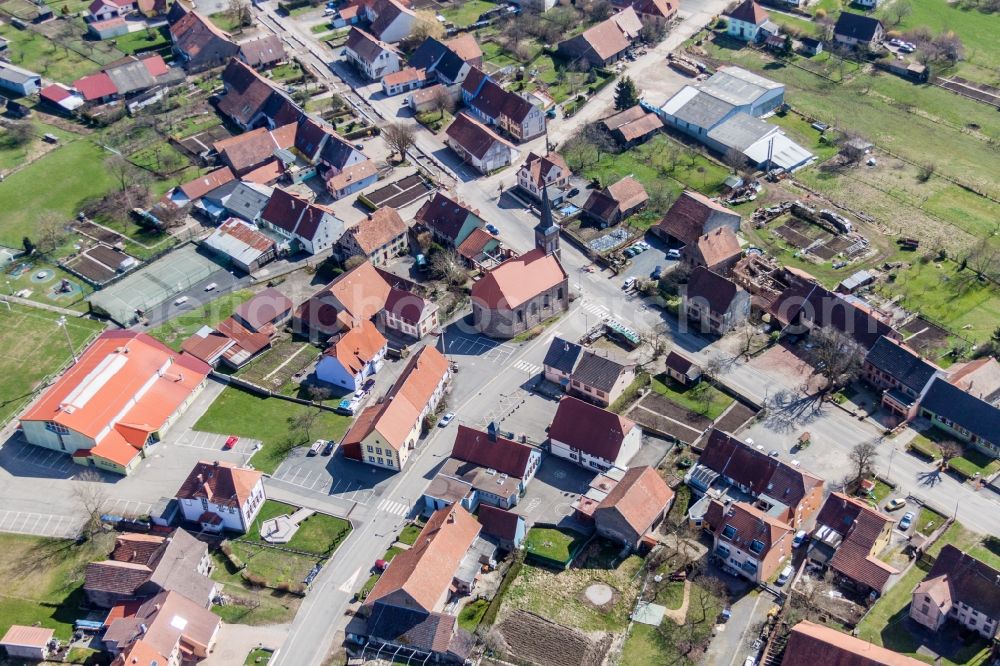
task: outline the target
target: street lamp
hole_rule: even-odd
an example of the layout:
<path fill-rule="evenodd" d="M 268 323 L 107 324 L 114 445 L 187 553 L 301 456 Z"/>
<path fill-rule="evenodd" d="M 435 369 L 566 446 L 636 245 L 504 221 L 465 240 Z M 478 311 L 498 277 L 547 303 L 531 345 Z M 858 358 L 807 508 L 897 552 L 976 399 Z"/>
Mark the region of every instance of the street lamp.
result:
<path fill-rule="evenodd" d="M 895 447 L 892 447 L 890 453 L 890 457 L 888 465 L 886 476 L 886 481 L 891 480 L 891 468 L 895 451 Z"/>
<path fill-rule="evenodd" d="M 67 323 L 65 315 L 59 317 L 56 321 L 57 325 L 62 329 L 65 335 L 69 349 L 75 363 L 78 359 L 67 329 L 66 325 Z"/>

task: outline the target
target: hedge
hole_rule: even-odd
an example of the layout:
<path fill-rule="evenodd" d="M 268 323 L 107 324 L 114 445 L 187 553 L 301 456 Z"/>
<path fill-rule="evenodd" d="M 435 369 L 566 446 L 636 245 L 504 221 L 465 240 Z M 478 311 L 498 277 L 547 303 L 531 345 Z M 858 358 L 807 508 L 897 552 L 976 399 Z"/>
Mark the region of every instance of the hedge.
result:
<path fill-rule="evenodd" d="M 926 458 L 937 460 L 941 457 L 940 451 L 937 445 L 932 442 L 924 440 L 918 437 L 911 441 L 909 445 L 909 448 Z"/>
<path fill-rule="evenodd" d="M 480 622 L 480 626 L 490 626 L 494 623 L 504 596 L 507 590 L 516 578 L 520 571 L 523 565 L 523 560 L 518 556 L 510 567 L 506 575 L 499 586 L 497 591 L 483 615 Z"/>

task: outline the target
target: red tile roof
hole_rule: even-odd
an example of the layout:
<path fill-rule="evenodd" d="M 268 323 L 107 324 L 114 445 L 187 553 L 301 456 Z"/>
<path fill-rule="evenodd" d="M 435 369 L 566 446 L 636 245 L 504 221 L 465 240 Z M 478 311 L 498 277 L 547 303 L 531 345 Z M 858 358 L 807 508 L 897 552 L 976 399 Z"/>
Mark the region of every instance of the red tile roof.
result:
<path fill-rule="evenodd" d="M 566 396 L 561 399 L 549 431 L 550 439 L 562 442 L 583 452 L 609 460 L 616 460 L 619 454 L 625 438 L 636 426 L 634 422 L 624 417 L 571 396 Z"/>
<path fill-rule="evenodd" d="M 367 320 L 342 335 L 325 350 L 324 355 L 335 358 L 348 370 L 354 374 L 360 373 L 364 366 L 378 356 L 387 345 L 387 341 L 372 322 Z"/>
<path fill-rule="evenodd" d="M 892 651 L 875 644 L 838 631 L 832 628 L 807 621 L 802 621 L 793 627 L 787 641 L 781 666 L 922 666 L 924 662 Z"/>
<path fill-rule="evenodd" d="M 772 548 L 782 546 L 790 553 L 793 528 L 782 521 L 745 502 L 735 502 L 720 516 L 715 514 L 710 525 L 717 537 L 723 542 L 731 543 L 742 550 L 750 552 L 750 547 L 753 541 L 758 541 L 763 544 L 763 548 L 757 556 L 762 562 Z M 735 532 L 731 538 L 722 535 L 727 526 L 734 528 Z M 762 576 L 768 576 L 771 572 L 761 571 Z M 717 507 L 721 504 L 713 499 L 712 504 Z"/>
<path fill-rule="evenodd" d="M 472 300 L 490 309 L 514 309 L 567 280 L 567 276 L 556 255 L 547 255 L 539 248 L 522 255 L 508 259 L 485 274 L 472 288 Z"/>
<path fill-rule="evenodd" d="M 460 563 L 473 544 L 481 529 L 480 523 L 459 504 L 439 510 L 433 514 L 410 549 L 396 555 L 365 600 L 365 604 L 370 606 L 379 600 L 400 607 L 430 612 L 437 610 L 448 591 Z"/>
<path fill-rule="evenodd" d="M 118 90 L 111 78 L 105 71 L 83 77 L 74 82 L 73 86 L 81 93 L 86 101 L 91 101 L 117 94 Z"/>
<path fill-rule="evenodd" d="M 193 201 L 200 198 L 215 189 L 235 180 L 236 178 L 232 171 L 227 167 L 221 167 L 180 186 L 180 190 L 188 199 Z"/>
<path fill-rule="evenodd" d="M 202 461 L 196 464 L 175 494 L 178 499 L 199 499 L 204 498 L 211 502 L 225 506 L 242 507 L 249 500 L 254 488 L 261 480 L 263 476 L 261 472 L 226 462 L 214 462 Z"/>
<path fill-rule="evenodd" d="M 483 57 L 483 52 L 474 35 L 470 33 L 464 33 L 445 41 L 444 44 L 463 60 L 467 61 L 479 59 Z"/>
<path fill-rule="evenodd" d="M 830 561 L 831 568 L 850 579 L 881 592 L 890 577 L 900 572 L 877 558 L 878 554 L 872 552 L 877 540 L 887 524 L 894 522 L 892 518 L 881 513 L 859 500 L 839 492 L 834 492 L 827 499 L 817 517 L 817 526 L 825 526 L 842 535 L 843 539 Z"/>
<path fill-rule="evenodd" d="M 504 146 L 509 150 L 513 150 L 513 145 L 498 135 L 486 126 L 474 119 L 466 113 L 459 113 L 446 131 L 447 136 L 478 159 L 482 159 L 493 146 L 498 143 Z"/>
<path fill-rule="evenodd" d="M 532 447 L 498 436 L 493 439 L 486 433 L 460 424 L 457 431 L 451 457 L 483 467 L 491 468 L 513 477 L 524 478 L 530 473 L 528 468 L 534 451 Z"/>
<path fill-rule="evenodd" d="M 769 17 L 768 13 L 759 5 L 752 0 L 745 0 L 731 12 L 723 14 L 723 16 L 734 19 L 757 25 L 763 24 Z"/>
<path fill-rule="evenodd" d="M 705 225 L 713 215 L 720 214 L 738 217 L 737 213 L 699 193 L 691 191 L 684 191 L 672 205 L 657 226 L 660 231 L 669 234 L 684 243 L 691 243 L 705 233 Z"/>
<path fill-rule="evenodd" d="M 707 266 L 715 266 L 739 255 L 741 251 L 739 240 L 730 227 L 726 226 L 717 228 L 709 233 L 701 236 L 692 244 Z M 693 251 L 691 245 L 684 247 L 688 251 Z"/>
<path fill-rule="evenodd" d="M 513 540 L 516 536 L 518 523 L 525 519 L 514 512 L 509 511 L 483 503 L 478 507 L 478 519 L 482 527 L 482 534 L 506 540 Z"/>
<path fill-rule="evenodd" d="M 631 467 L 619 482 L 600 503 L 595 512 L 595 520 L 600 523 L 602 513 L 606 511 L 618 513 L 640 536 L 645 533 L 673 500 L 674 493 L 652 466 Z"/>

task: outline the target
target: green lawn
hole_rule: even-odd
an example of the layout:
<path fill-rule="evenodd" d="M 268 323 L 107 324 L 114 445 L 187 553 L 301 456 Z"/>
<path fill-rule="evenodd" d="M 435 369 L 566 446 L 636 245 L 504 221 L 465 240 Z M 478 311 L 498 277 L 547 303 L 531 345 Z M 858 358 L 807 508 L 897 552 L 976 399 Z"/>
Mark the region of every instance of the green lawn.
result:
<path fill-rule="evenodd" d="M 918 433 L 909 443 L 909 447 L 924 457 L 929 459 L 938 460 L 942 457 L 937 442 L 922 433 Z"/>
<path fill-rule="evenodd" d="M 46 377 L 71 360 L 71 355 L 65 335 L 56 322 L 60 315 L 47 311 L 11 304 L 9 309 L 0 303 L 0 423 L 18 412 L 28 401 L 32 393 Z M 76 352 L 80 353 L 89 339 L 104 328 L 100 322 L 87 319 L 67 317 L 66 328 Z"/>
<path fill-rule="evenodd" d="M 1000 318 L 1000 289 L 988 283 L 980 282 L 970 270 L 960 271 L 959 265 L 949 261 L 939 263 L 914 261 L 909 268 L 893 271 L 895 278 L 892 283 L 884 283 L 877 288 L 880 292 L 889 296 L 901 296 L 900 305 L 909 309 L 919 311 L 947 328 L 975 341 L 986 341 L 995 329 Z"/>
<path fill-rule="evenodd" d="M 259 648 L 250 651 L 244 662 L 244 666 L 263 666 L 269 663 L 270 660 L 273 656 L 273 651 Z"/>
<path fill-rule="evenodd" d="M 879 504 L 889 496 L 892 492 L 892 488 L 891 488 L 881 480 L 876 480 L 874 491 L 873 489 L 874 500 Z"/>
<path fill-rule="evenodd" d="M 490 604 L 486 599 L 478 599 L 470 602 L 464 606 L 458 616 L 458 625 L 462 628 L 471 633 L 475 631 Z"/>
<path fill-rule="evenodd" d="M 223 584 L 223 593 L 233 601 L 225 606 L 213 605 L 212 610 L 225 622 L 232 624 L 267 625 L 291 622 L 302 600 L 299 596 L 266 589 L 260 589 L 249 585 L 231 565 L 226 557 L 220 552 L 216 551 L 212 555 L 215 565 L 212 574 L 213 579 Z"/>
<path fill-rule="evenodd" d="M 132 54 L 145 51 L 154 50 L 158 50 L 170 44 L 170 38 L 168 29 L 165 25 L 156 29 L 133 32 L 120 36 L 114 40 L 118 49 L 127 54 Z"/>
<path fill-rule="evenodd" d="M 694 386 L 688 387 L 682 386 L 672 379 L 663 374 L 652 379 L 653 389 L 673 402 L 683 407 L 713 420 L 717 418 L 733 403 L 733 399 L 707 382 L 700 382 Z"/>
<path fill-rule="evenodd" d="M 684 650 L 685 646 L 696 645 L 706 645 L 711 638 L 715 620 L 725 605 L 723 600 L 713 596 L 701 586 L 694 583 L 691 587 L 687 626 L 678 625 L 666 618 L 658 628 L 638 623 L 633 624 L 624 645 L 621 664 L 670 664 L 674 666 L 693 666 L 696 662 L 690 658 Z"/>
<path fill-rule="evenodd" d="M 466 27 L 476 22 L 481 14 L 498 6 L 494 3 L 483 0 L 469 0 L 456 7 L 451 7 L 441 10 L 440 13 L 447 20 L 460 27 Z"/>
<path fill-rule="evenodd" d="M 36 235 L 36 223 L 39 217 L 50 213 L 69 220 L 74 217 L 86 200 L 102 196 L 114 187 L 114 177 L 101 166 L 108 153 L 88 140 L 78 138 L 55 149 L 29 166 L 6 178 L 0 190 L 0 210 L 5 211 L 0 218 L 0 246 L 21 247 L 23 237 Z"/>
<path fill-rule="evenodd" d="M 525 66 L 525 70 L 542 84 L 558 105 L 578 94 L 596 91 L 615 75 L 601 70 L 594 69 L 587 72 L 572 71 L 565 61 L 547 52 L 539 51 L 537 55 Z M 514 83 L 510 89 L 518 93 L 522 88 L 531 91 L 538 86 L 526 80 L 522 83 Z"/>
<path fill-rule="evenodd" d="M 12 624 L 32 625 L 37 623 L 41 626 L 54 629 L 56 638 L 68 641 L 73 631 L 73 621 L 87 615 L 81 606 L 84 601 L 82 586 L 84 569 L 89 562 L 106 558 L 114 544 L 114 536 L 108 533 L 102 533 L 78 546 L 73 541 L 0 533 L 0 569 L 6 581 L 0 596 L 0 633 L 5 633 Z"/>
<path fill-rule="evenodd" d="M 550 528 L 534 527 L 528 531 L 525 541 L 525 546 L 528 553 L 559 562 L 568 562 L 575 549 L 584 538 L 579 533 Z"/>
<path fill-rule="evenodd" d="M 683 602 L 684 590 L 685 585 L 684 581 L 666 581 L 656 595 L 655 602 L 662 605 L 669 609 L 676 609 L 680 608 Z"/>
<path fill-rule="evenodd" d="M 937 529 L 945 522 L 946 518 L 937 512 L 924 506 L 920 508 L 914 528 L 918 532 L 925 535 L 930 535 L 933 531 Z"/>
<path fill-rule="evenodd" d="M 148 331 L 150 335 L 176 350 L 180 349 L 183 342 L 203 326 L 213 326 L 232 315 L 234 310 L 253 296 L 253 292 L 246 289 L 226 294 L 196 309 L 183 313 L 178 317 Z"/>
<path fill-rule="evenodd" d="M 950 468 L 967 478 L 973 478 L 977 476 L 985 478 L 995 473 L 1000 466 L 1000 461 L 984 454 L 970 447 L 966 447 L 962 456 L 954 458 L 949 461 Z"/>
<path fill-rule="evenodd" d="M 952 4 L 935 0 L 911 0 L 912 13 L 899 25 L 890 29 L 907 30 L 922 26 L 926 26 L 934 33 L 952 30 L 959 35 L 965 45 L 965 60 L 958 65 L 958 72 L 961 76 L 993 85 L 997 84 L 996 72 L 1000 69 L 1000 42 L 996 39 L 1000 31 L 1000 13 L 987 14 L 973 9 L 963 9 L 957 4 Z"/>
<path fill-rule="evenodd" d="M 39 33 L 29 29 L 19 30 L 5 22 L 0 28 L 0 35 L 10 41 L 7 51 L 12 63 L 40 74 L 46 78 L 60 81 L 68 85 L 80 77 L 93 73 L 100 69 L 101 65 L 84 57 L 75 51 L 59 46 Z"/>
<path fill-rule="evenodd" d="M 293 418 L 313 408 L 275 398 L 262 398 L 229 386 L 216 400 L 194 426 L 195 430 L 224 434 L 231 434 L 259 439 L 263 442 L 263 448 L 250 459 L 255 468 L 266 473 L 273 473 L 293 447 L 308 443 L 317 438 L 339 440 L 347 430 L 350 418 L 322 410 L 316 420 L 309 437 L 289 429 L 288 418 Z"/>
<path fill-rule="evenodd" d="M 397 541 L 411 546 L 416 540 L 422 530 L 421 526 L 412 524 L 405 526 L 398 537 Z"/>
<path fill-rule="evenodd" d="M 995 569 L 1000 569 L 1000 544 L 995 537 L 983 535 L 966 529 L 961 523 L 953 522 L 946 532 L 927 550 L 930 555 L 936 556 L 944 546 L 949 544 L 985 562 Z"/>
<path fill-rule="evenodd" d="M 149 170 L 157 174 L 164 176 L 178 172 L 191 165 L 188 158 L 170 143 L 164 140 L 145 145 L 137 151 L 129 155 L 129 160 L 138 167 Z"/>
<path fill-rule="evenodd" d="M 270 76 L 274 81 L 286 82 L 301 79 L 304 75 L 302 68 L 296 61 L 290 61 L 279 65 L 270 70 Z"/>

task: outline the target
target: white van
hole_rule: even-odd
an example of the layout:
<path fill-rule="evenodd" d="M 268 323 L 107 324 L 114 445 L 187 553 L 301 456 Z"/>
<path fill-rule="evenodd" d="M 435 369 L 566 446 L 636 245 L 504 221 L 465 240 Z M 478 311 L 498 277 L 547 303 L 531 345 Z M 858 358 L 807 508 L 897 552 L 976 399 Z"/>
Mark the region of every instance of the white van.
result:
<path fill-rule="evenodd" d="M 174 305 L 176 306 L 180 306 L 185 304 L 190 299 L 186 296 L 183 296 L 178 298 L 174 301 Z"/>

